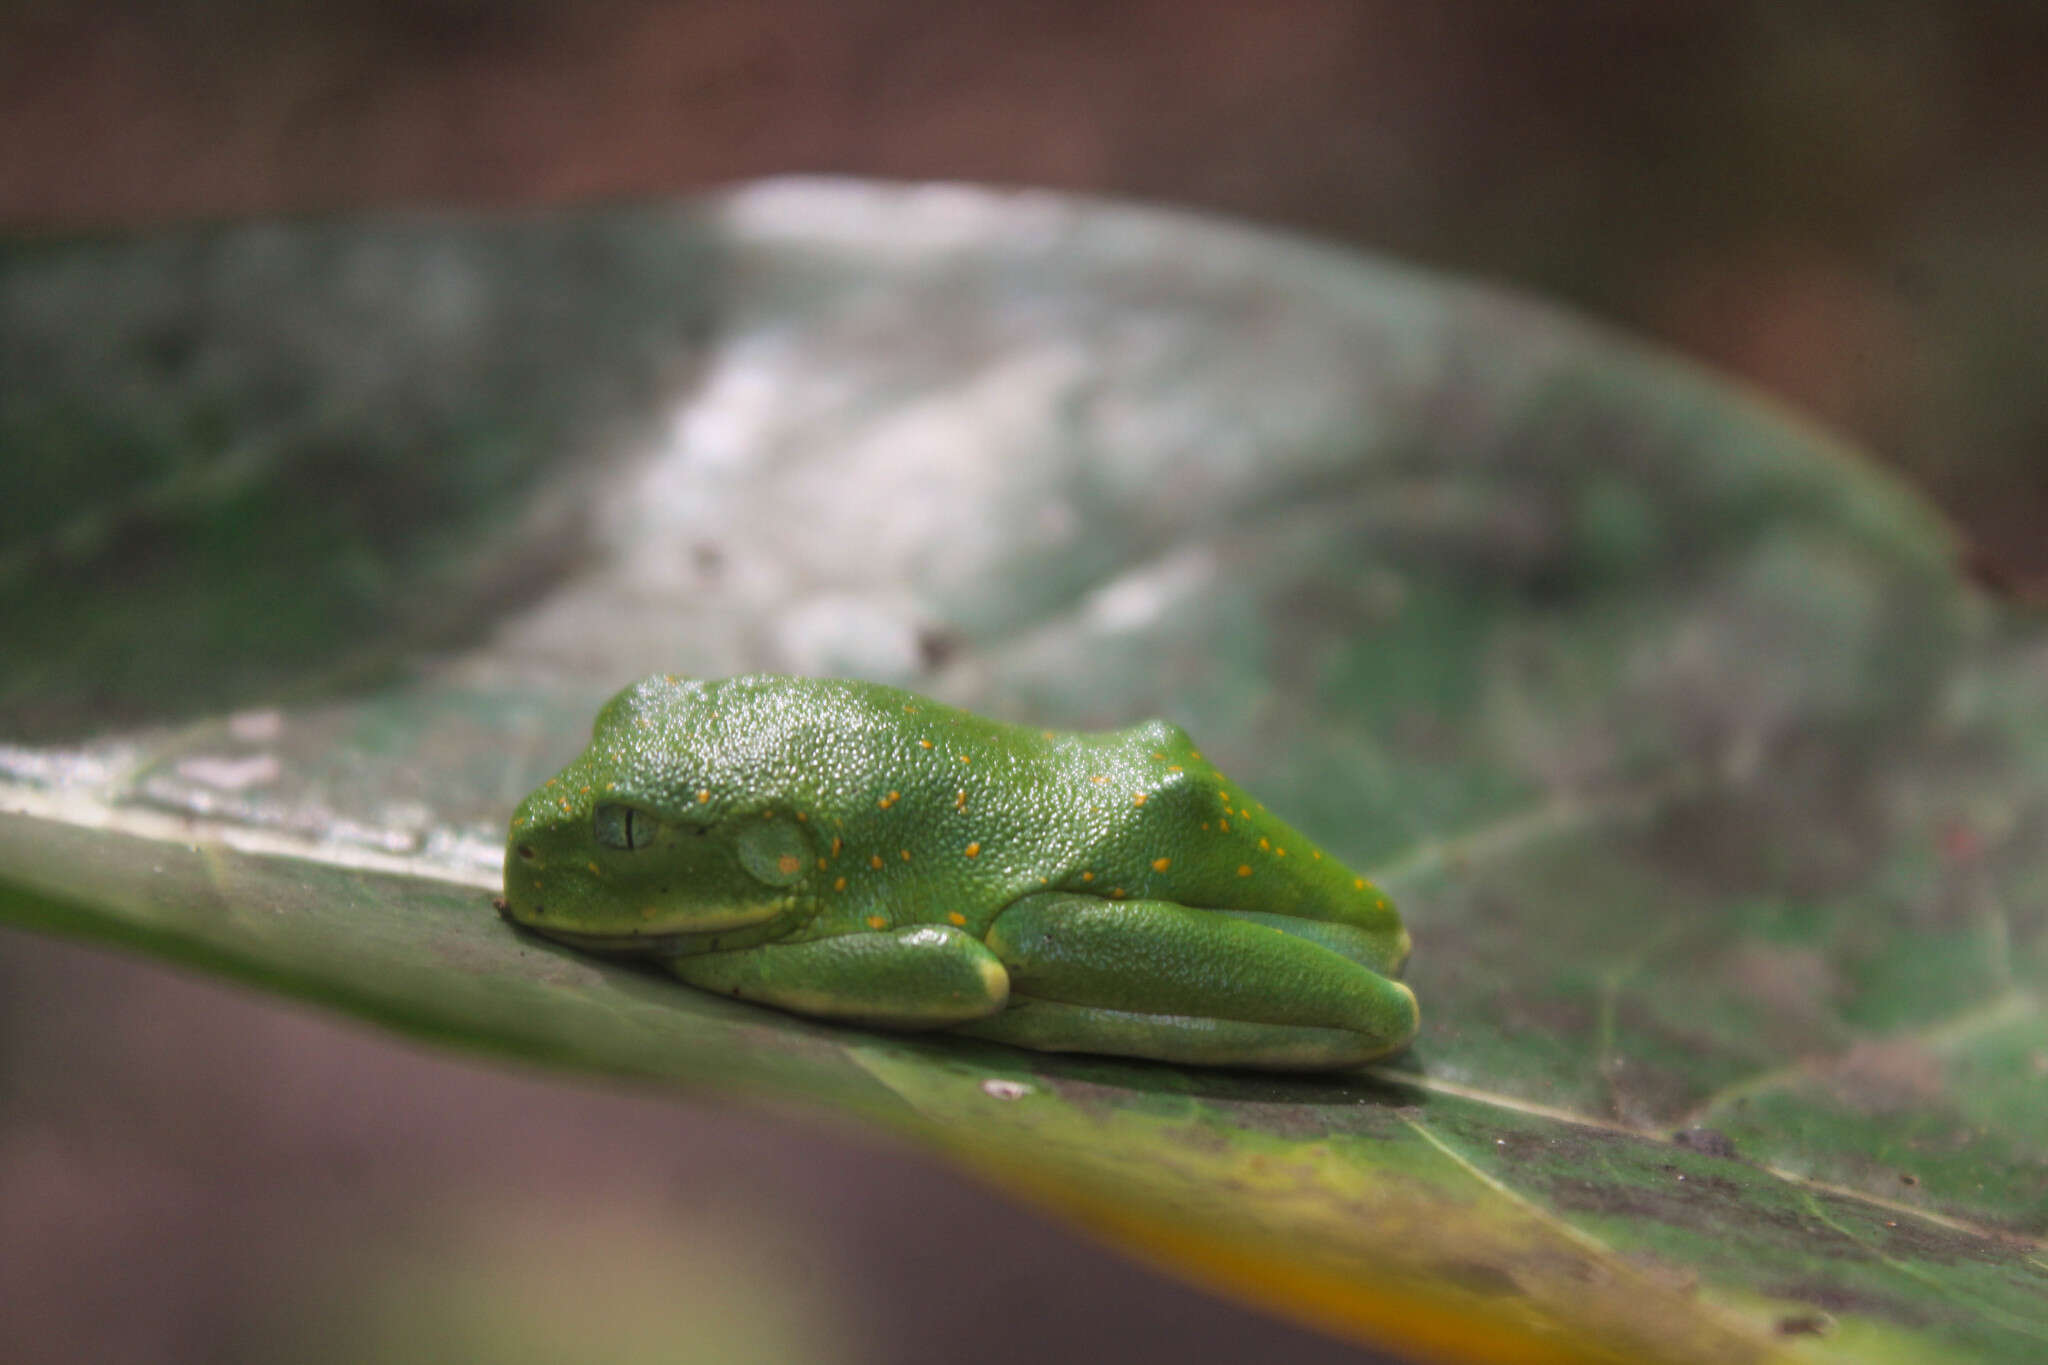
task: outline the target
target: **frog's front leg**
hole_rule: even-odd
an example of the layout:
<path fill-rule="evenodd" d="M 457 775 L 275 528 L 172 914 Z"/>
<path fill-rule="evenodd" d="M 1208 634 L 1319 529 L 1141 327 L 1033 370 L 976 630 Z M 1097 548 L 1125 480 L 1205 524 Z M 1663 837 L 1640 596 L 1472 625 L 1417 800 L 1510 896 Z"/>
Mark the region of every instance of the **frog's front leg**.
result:
<path fill-rule="evenodd" d="M 985 938 L 1010 974 L 1011 999 L 1005 1012 L 963 1025 L 956 1031 L 1043 1050 L 1100 1052 L 1190 1063 L 1288 1069 L 1352 1066 L 1392 1052 L 1409 1042 L 1418 1025 L 1414 995 L 1407 987 L 1330 948 L 1273 926 L 1167 902 L 1046 893 L 1026 897 L 998 915 Z"/>
<path fill-rule="evenodd" d="M 668 966 L 681 979 L 701 988 L 802 1014 L 889 1028 L 938 1028 L 1000 1012 L 1009 997 L 1008 975 L 998 958 L 975 938 L 951 926 L 926 926 L 887 932 L 856 933 L 791 944 L 774 943 L 742 949 L 673 959 Z"/>

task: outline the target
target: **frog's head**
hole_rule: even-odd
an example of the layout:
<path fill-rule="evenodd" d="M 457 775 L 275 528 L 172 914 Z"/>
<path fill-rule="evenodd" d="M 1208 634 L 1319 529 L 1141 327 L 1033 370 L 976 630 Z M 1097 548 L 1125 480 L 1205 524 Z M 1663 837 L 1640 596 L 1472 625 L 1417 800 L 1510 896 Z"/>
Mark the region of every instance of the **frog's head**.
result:
<path fill-rule="evenodd" d="M 811 912 L 809 885 L 818 857 L 807 821 L 776 791 L 788 769 L 756 742 L 736 744 L 724 737 L 749 727 L 721 725 L 702 684 L 655 678 L 621 692 L 600 713 L 586 752 L 528 796 L 513 817 L 506 852 L 502 912 L 511 922 L 588 949 L 670 955 L 754 944 L 787 932 Z"/>

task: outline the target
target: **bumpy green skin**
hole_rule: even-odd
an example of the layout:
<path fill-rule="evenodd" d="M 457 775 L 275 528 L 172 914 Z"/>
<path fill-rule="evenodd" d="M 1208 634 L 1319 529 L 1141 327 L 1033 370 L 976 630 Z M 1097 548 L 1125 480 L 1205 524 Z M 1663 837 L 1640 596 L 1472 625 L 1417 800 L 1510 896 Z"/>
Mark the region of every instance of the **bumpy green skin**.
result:
<path fill-rule="evenodd" d="M 1101 1052 L 1201 1064 L 1293 1069 L 1347 1067 L 1400 1049 L 1416 1031 L 1415 997 L 1397 980 L 1410 938 L 1383 894 L 1263 808 L 1201 757 L 1180 728 L 1158 720 L 1110 733 L 1053 732 L 995 722 L 880 684 L 769 676 L 707 681 L 652 677 L 621 692 L 600 711 L 587 752 L 523 801 L 510 827 L 503 912 L 513 922 L 591 951 L 653 955 L 690 984 L 804 1014 L 890 1028 L 947 1029 L 1044 1050 Z"/>

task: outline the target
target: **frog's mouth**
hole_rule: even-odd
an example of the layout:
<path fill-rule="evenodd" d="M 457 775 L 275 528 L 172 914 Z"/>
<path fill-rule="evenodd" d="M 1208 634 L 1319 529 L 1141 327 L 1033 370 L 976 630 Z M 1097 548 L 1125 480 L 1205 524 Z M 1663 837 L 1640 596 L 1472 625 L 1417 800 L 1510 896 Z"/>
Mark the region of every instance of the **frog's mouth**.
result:
<path fill-rule="evenodd" d="M 628 954 L 656 956 L 672 955 L 684 948 L 685 941 L 699 937 L 687 934 L 586 933 L 511 921 L 546 938 L 583 950 L 611 955 Z"/>
<path fill-rule="evenodd" d="M 720 916 L 714 925 L 699 924 L 688 930 L 648 930 L 621 932 L 595 932 L 563 928 L 516 916 L 508 903 L 500 901 L 497 907 L 501 916 L 510 924 L 572 947 L 601 954 L 667 957 L 695 954 L 725 946 L 719 941 L 744 929 L 758 929 L 783 915 L 790 907 L 784 903 L 766 903 Z"/>

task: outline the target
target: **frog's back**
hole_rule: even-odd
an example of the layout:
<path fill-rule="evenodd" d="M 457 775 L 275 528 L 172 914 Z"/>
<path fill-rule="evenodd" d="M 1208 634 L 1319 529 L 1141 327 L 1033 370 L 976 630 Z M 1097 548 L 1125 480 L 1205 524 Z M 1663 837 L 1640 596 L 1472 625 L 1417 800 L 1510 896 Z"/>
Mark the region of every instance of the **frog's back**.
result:
<path fill-rule="evenodd" d="M 808 932 L 813 935 L 931 923 L 952 924 L 979 934 L 1005 905 L 1052 882 L 1054 871 L 1075 843 L 1056 756 L 1061 734 L 991 720 L 888 685 L 847 680 L 753 675 L 709 681 L 658 679 L 640 685 L 642 697 L 665 709 L 661 729 L 697 770 L 716 769 L 722 780 L 706 783 L 708 814 L 716 815 L 725 791 L 740 802 L 783 809 L 814 831 L 818 917 Z"/>
<path fill-rule="evenodd" d="M 1390 957 L 1406 954 L 1398 917 L 1380 891 L 1270 812 L 1206 760 L 1181 727 L 1159 719 L 1105 733 L 1059 731 L 995 721 L 882 683 L 755 675 L 714 681 L 648 680 L 678 700 L 669 721 L 697 753 L 714 752 L 742 787 L 771 788 L 820 833 L 824 901 L 842 909 L 827 920 L 953 923 L 977 933 L 1019 896 L 1050 890 L 1123 899 L 1167 900 L 1193 908 L 1328 921 L 1386 937 Z"/>
<path fill-rule="evenodd" d="M 1074 757 L 1093 760 L 1093 768 L 1072 785 L 1082 798 L 1117 810 L 1121 819 L 1098 821 L 1107 832 L 1098 850 L 1099 866 L 1071 869 L 1060 889 L 1169 900 L 1194 908 L 1319 920 L 1350 926 L 1406 943 L 1398 916 L 1380 890 L 1263 806 L 1206 759 L 1180 726 L 1155 720 L 1123 730 L 1079 737 Z"/>

